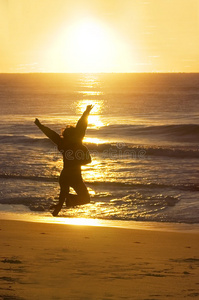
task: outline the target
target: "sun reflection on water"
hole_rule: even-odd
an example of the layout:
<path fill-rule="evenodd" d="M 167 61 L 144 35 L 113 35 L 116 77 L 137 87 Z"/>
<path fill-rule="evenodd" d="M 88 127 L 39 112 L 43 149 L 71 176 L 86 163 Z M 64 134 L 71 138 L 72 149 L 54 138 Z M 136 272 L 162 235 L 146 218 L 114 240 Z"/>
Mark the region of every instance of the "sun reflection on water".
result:
<path fill-rule="evenodd" d="M 84 74 L 82 79 L 80 81 L 79 85 L 83 88 L 89 88 L 89 89 L 97 87 L 98 84 L 99 86 L 99 79 L 97 75 L 92 74 L 91 76 L 91 74 L 87 75 L 89 74 Z"/>
<path fill-rule="evenodd" d="M 88 226 L 100 226 L 100 221 L 95 219 L 79 218 L 59 218 L 59 223 L 71 225 Z"/>
<path fill-rule="evenodd" d="M 89 121 L 88 119 L 89 125 L 89 126 L 97 128 L 101 127 L 105 125 L 102 121 L 100 115 L 103 109 L 104 103 L 104 101 L 102 100 L 87 100 L 83 99 L 85 100 L 81 100 L 76 103 L 76 113 L 81 114 L 84 112 L 88 104 L 89 105 L 93 105 L 93 108 L 90 115 L 89 116 Z M 89 91 L 88 93 L 90 93 Z"/>
<path fill-rule="evenodd" d="M 82 95 L 91 96 L 89 95 L 93 96 L 98 95 L 103 95 L 103 93 L 98 91 L 78 91 L 79 94 L 84 94 Z"/>
<path fill-rule="evenodd" d="M 91 164 L 90 164 L 86 166 L 82 166 L 83 173 L 83 177 L 86 182 L 95 182 L 93 181 L 103 182 L 105 181 L 107 176 L 107 172 L 111 173 L 109 169 L 106 170 L 106 167 L 102 165 L 100 161 L 93 158 Z"/>
<path fill-rule="evenodd" d="M 85 137 L 84 142 L 87 143 L 96 144 L 97 145 L 105 143 L 107 141 L 97 138 Z"/>
<path fill-rule="evenodd" d="M 105 125 L 100 118 L 100 116 L 96 115 L 89 115 L 89 120 L 88 118 L 89 125 L 95 127 L 95 128 L 99 128 Z"/>
<path fill-rule="evenodd" d="M 103 100 L 96 100 L 85 99 L 78 101 L 76 104 L 76 109 L 77 113 L 83 113 L 87 105 L 92 105 L 94 106 L 91 113 L 94 114 L 100 114 L 103 108 L 104 102 Z M 91 92 L 87 92 L 87 96 L 89 93 Z"/>

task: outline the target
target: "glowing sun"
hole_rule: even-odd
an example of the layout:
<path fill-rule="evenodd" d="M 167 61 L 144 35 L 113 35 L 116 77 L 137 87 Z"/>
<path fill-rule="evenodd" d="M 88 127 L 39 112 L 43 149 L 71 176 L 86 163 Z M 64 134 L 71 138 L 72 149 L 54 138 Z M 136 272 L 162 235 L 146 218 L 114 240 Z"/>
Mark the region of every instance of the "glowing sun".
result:
<path fill-rule="evenodd" d="M 129 62 L 132 58 L 133 53 L 128 51 L 128 45 L 123 37 L 112 27 L 96 19 L 88 18 L 84 19 L 74 20 L 64 25 L 54 38 L 45 48 L 44 66 L 46 71 L 50 70 L 54 72 L 90 73 L 107 72 L 120 72 L 127 67 L 129 67 Z M 49 61 L 51 62 L 49 66 Z"/>
<path fill-rule="evenodd" d="M 73 60 L 71 61 L 73 68 L 82 72 L 94 72 L 103 70 L 108 64 L 111 53 L 112 46 L 110 38 L 108 37 L 108 33 L 102 25 L 93 21 L 89 20 L 85 20 L 72 26 L 70 31 L 69 38 L 70 51 L 69 56 Z"/>
<path fill-rule="evenodd" d="M 64 47 L 65 57 L 67 64 L 68 69 L 72 69 L 74 73 L 75 72 L 95 72 L 110 71 L 112 68 L 113 62 L 115 58 L 116 49 L 120 49 L 115 44 L 118 43 L 114 37 L 114 35 L 109 28 L 108 28 L 103 24 L 89 19 L 87 20 L 82 20 L 70 26 L 67 30 L 67 41 Z"/>

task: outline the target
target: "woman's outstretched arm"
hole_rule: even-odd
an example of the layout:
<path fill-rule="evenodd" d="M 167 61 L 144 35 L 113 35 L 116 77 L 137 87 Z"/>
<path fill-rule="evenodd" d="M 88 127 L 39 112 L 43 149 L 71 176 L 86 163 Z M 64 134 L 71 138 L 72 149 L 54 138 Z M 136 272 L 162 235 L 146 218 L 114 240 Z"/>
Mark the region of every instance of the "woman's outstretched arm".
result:
<path fill-rule="evenodd" d="M 58 134 L 57 133 L 46 126 L 42 125 L 38 119 L 36 118 L 34 122 L 45 135 L 56 144 L 58 145 L 60 143 L 61 139 L 60 135 Z"/>
<path fill-rule="evenodd" d="M 86 130 L 88 123 L 88 117 L 90 112 L 93 107 L 93 105 L 88 105 L 86 109 L 81 117 L 78 121 L 76 127 L 78 136 L 79 136 L 82 140 L 85 135 Z"/>

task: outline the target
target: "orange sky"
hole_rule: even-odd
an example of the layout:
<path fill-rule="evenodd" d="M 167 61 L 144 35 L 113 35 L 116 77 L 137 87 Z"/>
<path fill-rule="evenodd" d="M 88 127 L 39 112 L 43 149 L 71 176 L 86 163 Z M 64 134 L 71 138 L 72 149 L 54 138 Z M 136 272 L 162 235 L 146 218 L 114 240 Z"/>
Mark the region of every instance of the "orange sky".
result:
<path fill-rule="evenodd" d="M 72 1 L 64 0 L 0 0 L 0 72 L 174 72 L 199 72 L 199 0 L 84 0 L 78 0 Z"/>

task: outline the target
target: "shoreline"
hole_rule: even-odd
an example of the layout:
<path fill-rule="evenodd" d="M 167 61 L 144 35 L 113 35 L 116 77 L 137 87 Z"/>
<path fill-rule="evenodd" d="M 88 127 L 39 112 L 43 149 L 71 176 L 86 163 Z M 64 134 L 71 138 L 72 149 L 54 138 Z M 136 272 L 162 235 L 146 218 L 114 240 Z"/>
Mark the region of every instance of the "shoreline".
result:
<path fill-rule="evenodd" d="M 105 227 L 110 228 L 133 229 L 167 232 L 182 232 L 187 233 L 191 232 L 195 233 L 199 233 L 199 224 L 193 223 L 195 224 L 181 223 L 164 222 L 148 221 L 140 221 L 118 220 L 110 220 L 100 219 L 84 218 L 62 217 L 52 217 L 51 213 L 43 214 L 36 213 L 28 211 L 24 212 L 16 212 L 0 211 L 0 220 L 8 220 L 28 222 L 33 223 L 54 224 L 67 225 L 82 226 Z"/>

